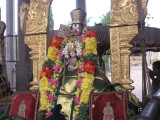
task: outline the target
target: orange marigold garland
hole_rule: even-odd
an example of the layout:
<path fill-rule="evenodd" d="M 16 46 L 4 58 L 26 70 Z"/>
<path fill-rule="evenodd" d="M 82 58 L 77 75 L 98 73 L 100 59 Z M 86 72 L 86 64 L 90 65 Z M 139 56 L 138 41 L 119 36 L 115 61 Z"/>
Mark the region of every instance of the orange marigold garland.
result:
<path fill-rule="evenodd" d="M 55 47 L 59 49 L 62 42 L 62 39 L 56 36 L 54 36 L 51 41 L 51 42 L 50 46 Z"/>
<path fill-rule="evenodd" d="M 96 66 L 94 62 L 92 61 L 86 61 L 84 65 L 84 72 L 87 72 L 89 74 L 93 74 L 94 75 L 95 74 L 95 70 Z"/>

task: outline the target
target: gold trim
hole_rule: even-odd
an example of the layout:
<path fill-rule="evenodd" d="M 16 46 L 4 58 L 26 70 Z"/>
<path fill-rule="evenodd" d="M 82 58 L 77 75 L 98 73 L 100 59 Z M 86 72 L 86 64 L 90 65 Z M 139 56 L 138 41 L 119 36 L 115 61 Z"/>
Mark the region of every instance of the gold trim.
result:
<path fill-rule="evenodd" d="M 130 64 L 129 66 L 130 60 L 129 62 L 130 49 L 133 46 L 129 44 L 131 43 L 130 42 L 138 33 L 138 29 L 136 25 L 134 26 L 119 27 L 111 28 L 110 31 L 110 36 L 111 42 L 110 40 L 111 48 L 111 63 L 112 79 L 112 83 L 121 83 L 124 88 L 130 91 L 134 89 L 134 87 L 129 84 L 132 84 L 133 82 L 130 78 Z"/>

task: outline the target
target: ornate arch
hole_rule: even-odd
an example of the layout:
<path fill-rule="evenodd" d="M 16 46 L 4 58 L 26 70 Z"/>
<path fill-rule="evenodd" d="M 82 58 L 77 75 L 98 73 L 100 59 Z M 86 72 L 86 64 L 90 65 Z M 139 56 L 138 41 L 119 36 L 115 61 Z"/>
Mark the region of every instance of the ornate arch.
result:
<path fill-rule="evenodd" d="M 111 0 L 111 24 L 112 28 L 110 30 L 110 37 L 111 55 L 111 59 L 112 79 L 112 83 L 116 83 L 117 82 L 121 83 L 124 87 L 130 91 L 134 89 L 134 87 L 130 85 L 133 81 L 130 79 L 129 60 L 130 50 L 129 50 L 132 46 L 132 45 L 128 43 L 138 34 L 138 23 L 139 19 L 138 8 L 137 4 L 139 0 Z M 33 90 L 38 88 L 39 77 L 43 62 L 46 56 L 47 47 L 48 29 L 48 22 L 50 3 L 51 5 L 52 0 L 31 0 L 28 12 L 26 24 L 25 29 L 25 43 L 33 50 L 29 53 L 32 55 L 31 58 L 33 62 L 33 83 L 32 81 L 33 86 L 31 89 Z M 146 14 L 146 4 L 147 0 L 140 0 L 142 5 L 141 5 L 145 14 Z M 21 23 L 22 25 L 22 20 Z"/>

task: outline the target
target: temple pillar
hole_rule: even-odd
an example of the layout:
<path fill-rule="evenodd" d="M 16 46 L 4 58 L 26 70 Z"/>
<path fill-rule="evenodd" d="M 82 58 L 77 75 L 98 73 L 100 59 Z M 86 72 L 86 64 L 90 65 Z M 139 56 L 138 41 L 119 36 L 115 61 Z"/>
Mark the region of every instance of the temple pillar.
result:
<path fill-rule="evenodd" d="M 144 12 L 146 8 L 146 0 L 140 0 L 142 1 L 136 0 L 111 0 L 111 8 L 110 27 L 111 25 L 110 32 L 110 38 L 111 58 L 111 67 L 112 83 L 119 83 L 126 89 L 131 92 L 134 88 L 131 84 L 133 83 L 133 80 L 130 79 L 130 61 L 129 57 L 131 52 L 130 49 L 132 46 L 130 43 L 130 42 L 138 33 L 138 21 L 142 20 L 141 19 L 140 17 L 142 13 L 138 10 L 140 3 L 142 3 L 141 5 L 143 9 Z M 133 97 L 138 104 L 138 100 L 135 95 L 132 94 Z"/>
<path fill-rule="evenodd" d="M 18 16 L 18 41 L 17 40 L 18 48 L 17 47 L 18 52 L 16 66 L 16 90 L 19 91 L 24 91 L 28 90 L 27 84 L 29 83 L 28 81 L 30 77 L 33 72 L 32 67 L 32 60 L 31 62 L 29 53 L 30 49 L 24 42 L 24 33 L 21 29 L 20 18 L 20 16 Z M 18 15 L 20 14 L 20 7 L 23 2 L 27 4 L 29 4 L 30 1 L 26 0 L 18 0 Z"/>
<path fill-rule="evenodd" d="M 86 0 L 76 0 L 76 8 L 80 8 L 84 11 L 86 11 Z"/>
<path fill-rule="evenodd" d="M 52 1 L 53 0 L 30 0 L 30 4 L 28 10 L 29 11 L 25 12 L 26 8 L 25 8 L 26 6 L 24 3 L 21 8 L 21 9 L 24 9 L 24 12 L 23 14 L 23 10 L 21 10 L 21 29 L 23 29 L 25 33 L 25 44 L 32 50 L 28 53 L 30 53 L 31 57 L 30 57 L 33 62 L 33 81 L 30 83 L 33 85 L 30 89 L 30 90 L 34 90 L 38 89 L 39 85 L 40 75 L 42 68 L 43 63 L 45 59 L 47 52 L 47 46 L 49 41 L 48 38 L 48 34 L 49 28 L 48 30 L 49 19 L 49 15 L 50 5 Z M 27 14 L 27 19 L 25 23 L 25 19 L 25 18 L 27 12 Z M 25 24 L 25 29 L 23 26 Z"/>
<path fill-rule="evenodd" d="M 0 9 L 0 22 L 1 20 L 1 7 Z"/>
<path fill-rule="evenodd" d="M 79 8 L 86 12 L 86 0 L 76 0 L 76 8 Z M 86 25 L 86 17 L 84 20 L 84 25 Z"/>
<path fill-rule="evenodd" d="M 16 39 L 17 41 L 16 34 L 17 34 L 15 30 L 16 26 L 15 25 L 15 18 L 16 14 L 15 9 L 16 9 L 15 7 L 16 1 L 14 1 L 6 0 L 6 33 L 5 37 L 6 36 L 5 40 L 6 46 L 6 67 L 8 82 L 9 80 L 11 89 L 15 91 L 16 89 Z"/>
<path fill-rule="evenodd" d="M 121 83 L 124 88 L 130 91 L 134 89 L 134 87 L 130 85 L 133 83 L 133 80 L 130 79 L 130 61 L 129 57 L 131 52 L 130 49 L 132 46 L 133 45 L 129 44 L 132 39 L 138 34 L 138 27 L 136 26 L 126 26 L 124 27 L 119 27 L 111 28 L 110 31 L 110 36 L 111 42 L 110 40 L 111 47 L 110 45 L 111 51 L 111 63 L 112 79 L 112 83 Z"/>

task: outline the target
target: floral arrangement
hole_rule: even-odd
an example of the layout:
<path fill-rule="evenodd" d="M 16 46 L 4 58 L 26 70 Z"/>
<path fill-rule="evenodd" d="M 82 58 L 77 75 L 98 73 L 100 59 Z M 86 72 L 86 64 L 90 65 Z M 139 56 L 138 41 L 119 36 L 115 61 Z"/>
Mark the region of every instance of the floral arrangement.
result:
<path fill-rule="evenodd" d="M 39 89 L 40 91 L 41 96 L 40 101 L 41 107 L 40 105 L 40 110 L 47 110 L 47 111 L 46 115 L 49 116 L 52 114 L 50 111 L 54 106 L 54 100 L 58 99 L 57 98 L 55 95 L 56 91 L 56 89 L 59 85 L 59 80 L 58 82 L 59 76 L 61 74 L 59 74 L 62 68 L 62 64 L 61 59 L 62 53 L 60 49 L 60 46 L 62 42 L 62 39 L 56 36 L 54 36 L 51 41 L 50 47 L 48 49 L 48 54 L 44 64 L 45 64 L 40 75 Z"/>
<path fill-rule="evenodd" d="M 56 36 L 53 37 L 49 48 L 48 51 L 47 59 L 46 59 L 40 76 L 39 89 L 41 94 L 40 103 L 41 103 L 40 110 L 44 110 L 48 111 L 46 113 L 47 117 L 51 116 L 52 114 L 51 110 L 54 106 L 54 102 L 57 98 L 56 93 L 57 89 L 59 86 L 59 81 L 60 73 L 63 67 L 64 67 L 62 61 L 63 57 L 69 58 L 68 51 L 68 42 L 75 42 L 77 56 L 81 58 L 77 63 L 78 68 L 77 69 L 77 73 L 78 75 L 76 87 L 77 87 L 74 99 L 75 105 L 74 109 L 76 113 L 76 119 L 83 119 L 84 115 L 83 116 L 84 112 L 79 112 L 82 107 L 90 106 L 88 104 L 89 100 L 89 96 L 93 89 L 94 89 L 93 84 L 95 72 L 96 64 L 97 60 L 95 60 L 97 52 L 97 39 L 96 32 L 91 30 L 86 34 L 81 36 L 79 40 L 74 39 L 76 38 L 70 38 L 67 42 L 64 38 L 63 42 L 62 39 Z"/>
<path fill-rule="evenodd" d="M 62 52 L 65 57 L 68 58 L 69 58 L 68 52 L 69 46 L 69 42 L 74 42 L 76 47 L 76 52 L 77 54 L 75 55 L 80 56 L 82 55 L 82 48 L 80 42 L 76 41 L 76 39 L 72 37 L 70 38 L 68 43 L 66 43 L 65 47 Z"/>
<path fill-rule="evenodd" d="M 80 62 L 80 67 L 78 69 L 78 76 L 77 89 L 75 93 L 75 97 L 74 99 L 75 103 L 75 107 L 74 107 L 76 114 L 76 119 L 82 118 L 86 117 L 84 118 L 89 117 L 83 115 L 85 111 L 84 110 L 82 114 L 80 114 L 79 110 L 81 106 L 81 104 L 86 105 L 88 106 L 89 98 L 89 96 L 91 92 L 94 88 L 93 85 L 95 70 L 96 65 L 95 64 L 93 61 L 88 61 L 81 63 Z"/>

